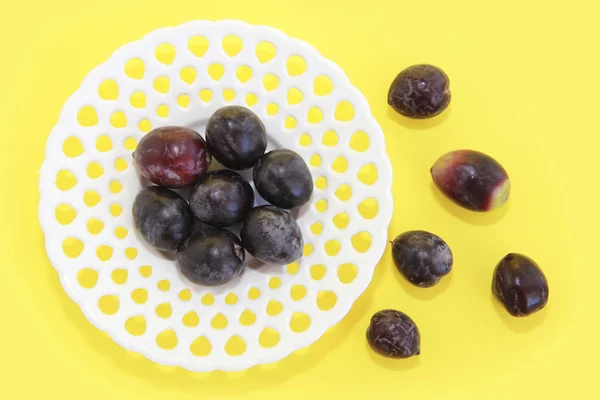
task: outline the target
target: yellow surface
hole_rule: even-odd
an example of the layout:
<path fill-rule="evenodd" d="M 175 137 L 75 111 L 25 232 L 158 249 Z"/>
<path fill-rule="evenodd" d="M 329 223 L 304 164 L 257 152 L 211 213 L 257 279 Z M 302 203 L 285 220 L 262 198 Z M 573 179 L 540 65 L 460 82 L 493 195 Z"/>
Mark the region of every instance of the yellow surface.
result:
<path fill-rule="evenodd" d="M 600 86 L 598 2 L 579 0 L 560 2 L 511 0 L 499 2 L 449 0 L 361 2 L 355 7 L 348 1 L 206 1 L 108 0 L 96 2 L 57 0 L 5 4 L 0 23 L 2 57 L 0 68 L 2 206 L 0 350 L 0 398 L 125 399 L 260 399 L 369 398 L 376 397 L 454 399 L 594 398 L 597 388 L 599 280 L 598 249 L 598 113 Z M 273 26 L 309 42 L 344 69 L 352 82 L 363 91 L 385 133 L 394 171 L 395 212 L 389 238 L 409 229 L 430 229 L 447 240 L 456 254 L 453 273 L 432 290 L 412 288 L 393 269 L 388 249 L 367 292 L 358 301 L 348 316 L 313 346 L 278 363 L 238 373 L 193 374 L 179 369 L 164 369 L 124 351 L 88 323 L 76 305 L 68 299 L 44 253 L 43 238 L 37 221 L 38 175 L 46 139 L 64 102 L 91 68 L 105 60 L 113 50 L 155 28 L 189 20 L 235 18 Z M 458 148 L 474 148 L 490 154 L 503 163 L 512 178 L 513 192 L 509 204 L 496 213 L 480 215 L 458 209 L 433 190 L 428 169 L 439 155 Z M 410 121 L 397 117 L 385 104 L 388 85 L 401 68 L 420 61 L 439 65 L 451 76 L 452 102 L 449 110 L 433 121 Z M 490 286 L 494 264 L 508 252 L 523 252 L 538 261 L 550 281 L 550 302 L 545 310 L 527 319 L 515 320 L 492 301 Z M 373 312 L 388 307 L 401 309 L 414 318 L 423 333 L 421 357 L 393 362 L 376 356 L 368 349 L 363 335 Z"/>

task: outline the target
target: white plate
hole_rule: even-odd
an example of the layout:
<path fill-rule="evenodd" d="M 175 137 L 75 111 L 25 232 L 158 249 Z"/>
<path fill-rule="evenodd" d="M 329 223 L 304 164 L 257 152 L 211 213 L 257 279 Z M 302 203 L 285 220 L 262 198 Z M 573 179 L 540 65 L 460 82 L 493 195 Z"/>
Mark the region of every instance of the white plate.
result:
<path fill-rule="evenodd" d="M 279 360 L 293 351 L 308 346 L 343 317 L 370 282 L 375 267 L 385 249 L 393 205 L 391 192 L 392 174 L 383 135 L 362 94 L 350 84 L 343 71 L 303 41 L 290 38 L 276 29 L 233 21 L 194 21 L 171 28 L 159 29 L 117 50 L 108 60 L 91 71 L 63 107 L 59 121 L 48 138 L 40 182 L 40 221 L 45 235 L 47 253 L 68 295 L 79 305 L 89 320 L 123 347 L 140 353 L 159 364 L 180 366 L 193 371 L 238 370 Z M 141 186 L 130 156 L 137 142 L 149 129 L 165 125 L 185 125 L 203 133 L 205 122 L 216 109 L 227 104 L 248 105 L 264 122 L 269 135 L 269 147 L 293 148 L 309 162 L 316 186 L 311 202 L 299 211 L 298 221 L 306 241 L 305 255 L 296 265 L 247 268 L 240 278 L 224 287 L 208 288 L 192 285 L 177 273 L 174 262 L 148 248 L 132 228 L 131 204 Z M 260 42 L 271 42 L 275 56 L 266 62 L 271 54 Z M 251 312 L 256 318 L 251 325 L 246 318 Z"/>

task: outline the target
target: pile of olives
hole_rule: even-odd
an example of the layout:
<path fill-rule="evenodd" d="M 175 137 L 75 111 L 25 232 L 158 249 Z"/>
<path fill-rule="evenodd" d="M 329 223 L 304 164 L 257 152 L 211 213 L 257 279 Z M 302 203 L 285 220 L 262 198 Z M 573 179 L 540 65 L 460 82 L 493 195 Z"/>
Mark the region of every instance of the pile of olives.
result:
<path fill-rule="evenodd" d="M 441 156 L 433 165 L 430 171 L 435 185 L 454 203 L 471 211 L 485 212 L 501 207 L 508 199 L 511 187 L 506 170 L 495 160 L 486 154 L 472 150 L 457 150 Z M 528 316 L 540 310 L 547 304 L 549 292 L 547 279 L 539 266 L 530 258 L 524 255 L 512 253 L 504 257 L 497 265 L 493 273 L 492 284 L 492 293 L 504 306 L 510 315 L 518 317 Z M 443 112 L 449 104 L 451 99 L 448 76 L 440 69 L 431 65 L 422 64 L 409 67 L 399 73 L 392 83 L 388 93 L 388 103 L 397 112 L 406 117 L 418 119 L 431 118 Z M 398 235 L 392 243 L 392 257 L 398 272 L 412 284 L 424 288 L 435 285 L 452 270 L 453 255 L 447 243 L 435 234 L 423 231 L 410 231 Z M 421 343 L 419 330 L 413 320 L 402 312 L 395 310 L 383 310 L 374 314 L 367 330 L 367 339 L 374 351 L 387 357 L 396 358 L 406 358 L 420 354 Z"/>
<path fill-rule="evenodd" d="M 135 162 L 141 174 L 151 185 L 142 189 L 137 195 L 133 204 L 134 225 L 146 242 L 158 250 L 176 253 L 176 265 L 182 275 L 195 284 L 210 286 L 222 285 L 231 281 L 243 272 L 246 251 L 263 263 L 289 264 L 302 256 L 303 238 L 300 228 L 288 210 L 302 206 L 310 200 L 313 189 L 313 180 L 308 167 L 300 155 L 291 150 L 284 149 L 267 152 L 267 134 L 264 124 L 251 110 L 238 106 L 227 106 L 217 110 L 208 121 L 205 133 L 206 140 L 197 132 L 186 127 L 168 126 L 157 128 L 147 134 L 139 143 L 133 155 Z M 255 193 L 249 182 L 236 171 L 245 170 L 253 168 L 253 180 L 258 194 L 272 205 L 254 207 Z M 209 171 L 213 157 L 227 169 Z M 241 225 L 240 237 L 226 229 Z M 181 188 L 190 188 L 191 192 L 186 200 L 182 195 Z"/>

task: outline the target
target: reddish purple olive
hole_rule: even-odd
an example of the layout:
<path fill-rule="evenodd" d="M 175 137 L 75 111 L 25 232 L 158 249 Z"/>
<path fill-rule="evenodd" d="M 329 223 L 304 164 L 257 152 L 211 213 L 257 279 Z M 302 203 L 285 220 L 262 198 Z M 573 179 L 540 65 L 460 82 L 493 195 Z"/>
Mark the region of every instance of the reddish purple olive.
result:
<path fill-rule="evenodd" d="M 410 66 L 399 73 L 390 86 L 388 94 L 388 104 L 397 112 L 409 118 L 421 119 L 434 117 L 444 111 L 450 103 L 451 97 L 448 76 L 439 68 L 431 65 L 423 64 Z"/>
<path fill-rule="evenodd" d="M 492 291 L 494 295 L 504 306 L 511 315 L 517 317 L 523 317 L 534 313 L 544 308 L 547 303 L 549 294 L 549 289 L 547 279 L 537 263 L 530 258 L 521 254 L 512 253 L 507 255 L 499 262 L 494 271 L 492 286 Z"/>
<path fill-rule="evenodd" d="M 414 321 L 408 315 L 396 310 L 383 310 L 374 314 L 371 320 L 366 334 L 368 342 L 374 351 L 386 357 L 395 358 L 406 358 L 420 354 L 420 332 Z"/>
<path fill-rule="evenodd" d="M 506 203 L 510 195 L 511 185 L 506 171 L 498 162 L 491 157 L 478 151 L 468 150 L 459 150 L 445 154 L 436 161 L 430 171 L 435 184 L 450 200 L 467 209 L 474 211 L 490 211 L 498 208 Z"/>
<path fill-rule="evenodd" d="M 207 145 L 203 138 L 195 131 L 184 127 L 172 126 L 165 126 L 153 130 L 143 137 L 139 143 L 133 155 L 137 165 L 143 177 L 157 185 L 169 188 L 180 188 L 193 183 L 208 170 L 211 163 L 211 157 L 207 150 Z"/>

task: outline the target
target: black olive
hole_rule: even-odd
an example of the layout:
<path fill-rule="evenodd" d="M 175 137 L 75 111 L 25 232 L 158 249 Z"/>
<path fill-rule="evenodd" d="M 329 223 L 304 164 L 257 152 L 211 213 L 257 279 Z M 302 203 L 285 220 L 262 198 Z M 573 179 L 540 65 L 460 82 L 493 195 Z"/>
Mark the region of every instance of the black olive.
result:
<path fill-rule="evenodd" d="M 265 152 L 267 145 L 267 136 L 265 127 L 261 120 L 249 109 L 239 106 L 226 106 L 219 109 L 209 118 L 206 128 L 206 141 L 211 155 L 225 167 L 236 170 L 244 170 L 252 167 Z"/>
<path fill-rule="evenodd" d="M 241 233 L 241 238 L 245 249 L 257 259 L 265 263 L 288 264 L 298 259 L 302 256 L 303 246 L 303 239 L 301 230 L 295 220 L 288 212 L 273 206 L 261 206 L 255 208 L 248 213 L 244 221 Z"/>
<path fill-rule="evenodd" d="M 495 296 L 512 316 L 521 317 L 529 315 L 540 310 L 547 304 L 549 293 L 548 283 L 544 274 L 537 264 L 529 257 L 519 254 L 512 253 L 504 257 L 495 268 L 492 285 L 492 291 Z"/>
<path fill-rule="evenodd" d="M 245 257 L 245 253 L 239 238 L 227 230 L 210 227 L 206 227 L 195 232 L 185 243 L 177 253 L 176 264 L 182 274 L 193 283 L 209 286 L 221 285 L 229 282 L 242 273 Z"/>
<path fill-rule="evenodd" d="M 252 209 L 254 202 L 254 192 L 251 186 L 242 176 L 235 172 L 230 170 L 219 170 L 209 172 L 201 177 L 194 188 L 190 197 L 190 206 L 195 216 L 201 221 L 209 225 L 220 227 L 227 227 L 242 222 L 246 214 Z"/>
<path fill-rule="evenodd" d="M 440 279 L 451 271 L 453 262 L 453 256 L 451 250 L 444 240 L 437 236 L 431 233 L 423 231 L 409 231 L 398 236 L 392 243 L 392 254 L 394 262 L 398 270 L 407 280 L 416 285 L 422 287 L 427 287 L 432 286 L 438 283 Z"/>
<path fill-rule="evenodd" d="M 271 151 L 262 156 L 254 167 L 253 174 L 253 180 L 258 192 L 265 200 L 278 207 L 288 209 L 298 207 L 309 201 L 313 191 L 313 180 L 309 169 L 306 163 L 302 157 L 294 151 L 287 149 L 280 149 Z"/>
<path fill-rule="evenodd" d="M 449 80 L 446 74 L 440 69 L 434 66 L 425 64 L 420 64 L 409 67 L 400 72 L 391 84 L 388 94 L 388 102 L 394 110 L 403 115 L 412 118 L 420 119 L 433 117 L 444 111 L 450 103 L 451 97 L 449 86 Z"/>
<path fill-rule="evenodd" d="M 406 358 L 420 354 L 420 333 L 418 328 L 412 319 L 402 312 L 395 310 L 382 310 L 373 315 L 369 326 L 367 330 L 367 340 L 374 351 L 384 356 L 392 358 Z"/>
<path fill-rule="evenodd" d="M 133 204 L 133 214 L 134 224 L 137 230 L 148 243 L 159 250 L 168 251 L 175 251 L 192 233 L 195 225 L 194 216 L 187 202 L 177 193 L 165 188 L 153 186 L 141 190 L 136 197 Z"/>

